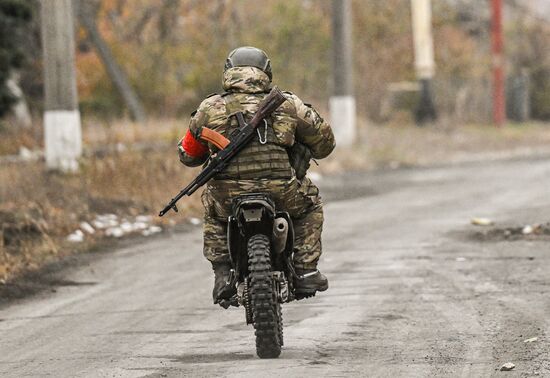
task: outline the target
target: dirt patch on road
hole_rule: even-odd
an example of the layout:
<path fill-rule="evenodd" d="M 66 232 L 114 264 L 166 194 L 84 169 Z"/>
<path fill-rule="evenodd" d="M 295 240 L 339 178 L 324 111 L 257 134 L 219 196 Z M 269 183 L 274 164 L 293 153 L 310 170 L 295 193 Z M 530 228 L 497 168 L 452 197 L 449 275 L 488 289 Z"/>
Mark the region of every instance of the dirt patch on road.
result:
<path fill-rule="evenodd" d="M 449 234 L 451 236 L 461 240 L 480 242 L 522 241 L 527 240 L 550 240 L 550 223 L 546 223 L 544 224 L 539 224 L 522 226 L 502 227 L 494 227 L 462 231 L 456 231 Z"/>

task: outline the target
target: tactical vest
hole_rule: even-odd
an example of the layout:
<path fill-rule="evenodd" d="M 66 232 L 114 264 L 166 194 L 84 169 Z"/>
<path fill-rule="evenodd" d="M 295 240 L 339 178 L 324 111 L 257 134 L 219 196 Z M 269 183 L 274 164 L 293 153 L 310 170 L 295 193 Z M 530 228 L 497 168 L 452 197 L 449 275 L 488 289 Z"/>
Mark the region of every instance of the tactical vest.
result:
<path fill-rule="evenodd" d="M 217 175 L 214 179 L 233 180 L 266 179 L 292 179 L 293 173 L 286 148 L 279 143 L 273 129 L 273 121 L 271 116 L 267 120 L 256 129 L 256 134 L 246 147 L 235 157 L 231 161 L 224 171 Z M 257 95 L 237 94 L 231 93 L 224 93 L 222 96 L 225 102 L 227 120 L 223 134 L 229 137 L 232 132 L 238 128 L 238 124 L 235 114 L 238 112 L 242 112 L 246 122 L 250 121 L 257 107 L 250 103 L 245 105 L 239 101 L 238 96 L 254 96 L 258 101 L 261 101 L 261 97 Z"/>

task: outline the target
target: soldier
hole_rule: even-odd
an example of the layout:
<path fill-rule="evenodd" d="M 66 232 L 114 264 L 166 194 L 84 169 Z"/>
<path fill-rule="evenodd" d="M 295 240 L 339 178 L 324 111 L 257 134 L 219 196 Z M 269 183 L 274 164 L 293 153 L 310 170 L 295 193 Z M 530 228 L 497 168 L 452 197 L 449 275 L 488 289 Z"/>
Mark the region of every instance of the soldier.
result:
<path fill-rule="evenodd" d="M 202 201 L 205 209 L 204 224 L 204 255 L 211 262 L 215 275 L 213 294 L 214 303 L 219 303 L 227 294 L 222 290 L 229 276 L 230 260 L 227 244 L 227 219 L 231 211 L 231 202 L 234 197 L 247 192 L 262 192 L 271 194 L 277 208 L 284 209 L 292 217 L 295 233 L 294 263 L 297 274 L 302 277 L 296 284 L 296 295 L 327 290 L 328 279 L 316 269 L 321 252 L 321 236 L 323 221 L 323 209 L 318 189 L 306 176 L 310 158 L 321 159 L 329 155 L 335 147 L 335 140 L 330 126 L 311 105 L 303 103 L 297 96 L 289 92 L 284 92 L 287 99 L 257 130 L 257 136 L 234 158 L 226 169 L 209 181 L 202 195 Z M 215 152 L 217 148 L 199 139 L 203 127 L 210 128 L 228 137 L 238 126 L 235 114 L 242 111 L 246 120 L 250 120 L 260 102 L 271 89 L 272 75 L 270 61 L 265 52 L 253 47 L 239 47 L 231 52 L 226 61 L 223 76 L 223 94 L 214 94 L 207 97 L 193 113 L 187 133 L 178 144 L 180 160 L 184 165 L 192 167 L 205 163 L 210 153 Z"/>

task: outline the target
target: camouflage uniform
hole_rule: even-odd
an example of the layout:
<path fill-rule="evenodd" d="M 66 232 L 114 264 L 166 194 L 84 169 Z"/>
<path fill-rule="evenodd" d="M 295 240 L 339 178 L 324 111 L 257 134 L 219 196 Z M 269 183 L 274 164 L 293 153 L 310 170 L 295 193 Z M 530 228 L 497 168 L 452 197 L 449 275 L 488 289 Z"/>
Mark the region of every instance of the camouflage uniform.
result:
<path fill-rule="evenodd" d="M 205 208 L 204 229 L 204 256 L 213 263 L 222 263 L 230 261 L 227 246 L 227 218 L 230 214 L 232 199 L 245 192 L 263 192 L 271 195 L 277 207 L 289 212 L 293 220 L 295 232 L 295 264 L 297 268 L 315 269 L 321 253 L 321 235 L 323 220 L 322 204 L 318 189 L 307 177 L 298 179 L 290 163 L 287 150 L 298 142 L 308 147 L 313 158 L 321 159 L 330 154 L 335 146 L 334 137 L 330 127 L 310 105 L 305 104 L 294 94 L 285 91 L 286 100 L 266 121 L 265 125 L 258 128 L 258 135 L 232 161 L 226 169 L 207 184 L 202 196 L 202 201 Z M 234 114 L 241 111 L 248 122 L 255 112 L 259 103 L 270 89 L 271 79 L 256 67 L 233 67 L 224 72 L 223 87 L 227 92 L 221 95 L 211 95 L 202 102 L 190 121 L 189 132 L 198 140 L 202 126 L 212 129 L 226 136 L 238 127 Z M 205 158 L 193 158 L 184 153 L 179 156 L 185 165 L 194 166 L 204 163 Z M 210 152 L 216 152 L 216 146 L 209 145 Z"/>

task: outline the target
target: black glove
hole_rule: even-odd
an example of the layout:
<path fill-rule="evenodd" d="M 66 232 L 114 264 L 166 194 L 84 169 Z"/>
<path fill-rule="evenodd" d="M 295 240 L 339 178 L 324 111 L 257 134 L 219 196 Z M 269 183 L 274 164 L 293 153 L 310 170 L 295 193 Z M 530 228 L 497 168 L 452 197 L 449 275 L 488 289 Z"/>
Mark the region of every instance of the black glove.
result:
<path fill-rule="evenodd" d="M 299 142 L 295 142 L 294 145 L 287 150 L 289 156 L 289 160 L 291 165 L 294 169 L 296 173 L 296 178 L 301 179 L 305 177 L 310 166 L 310 162 L 312 157 L 312 154 L 309 148 L 305 145 Z"/>

